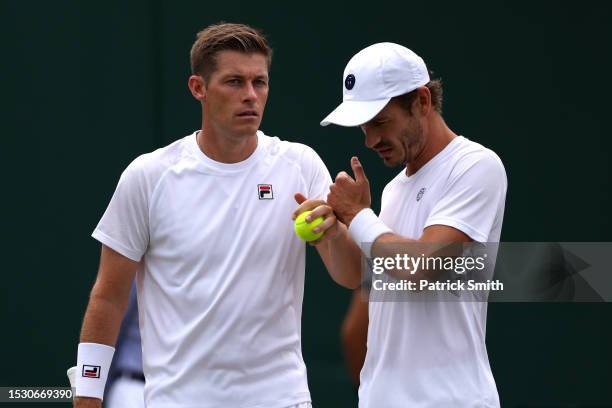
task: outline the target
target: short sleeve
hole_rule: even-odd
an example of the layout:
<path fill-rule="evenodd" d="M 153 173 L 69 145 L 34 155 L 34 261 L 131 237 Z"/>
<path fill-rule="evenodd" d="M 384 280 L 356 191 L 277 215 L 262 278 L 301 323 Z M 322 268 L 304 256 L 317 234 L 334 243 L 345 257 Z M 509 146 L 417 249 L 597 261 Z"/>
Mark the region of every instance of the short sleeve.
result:
<path fill-rule="evenodd" d="M 451 174 L 448 184 L 440 199 L 435 205 L 426 222 L 425 227 L 433 225 L 447 225 L 462 231 L 476 242 L 486 242 L 497 219 L 503 214 L 507 185 L 507 179 L 503 165 L 497 156 L 491 151 L 466 158 L 458 164 Z"/>
<path fill-rule="evenodd" d="M 92 234 L 92 236 L 103 244 L 134 261 L 139 262 L 148 247 L 149 239 L 148 212 L 148 197 L 144 169 L 138 158 L 126 168 L 121 176 L 112 198 L 103 216 Z"/>
<path fill-rule="evenodd" d="M 304 176 L 308 187 L 307 198 L 312 199 L 319 199 L 326 200 L 332 181 L 330 173 L 322 160 L 316 152 L 311 147 L 306 147 L 302 160 L 302 164 L 304 171 Z"/>

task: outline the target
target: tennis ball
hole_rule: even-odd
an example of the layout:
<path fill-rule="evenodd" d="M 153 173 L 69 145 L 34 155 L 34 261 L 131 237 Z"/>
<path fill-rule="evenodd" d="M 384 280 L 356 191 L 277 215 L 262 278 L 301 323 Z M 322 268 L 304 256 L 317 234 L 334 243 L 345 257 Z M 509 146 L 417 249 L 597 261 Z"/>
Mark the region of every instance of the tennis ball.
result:
<path fill-rule="evenodd" d="M 306 222 L 305 217 L 309 215 L 312 211 L 306 211 L 298 215 L 294 223 L 294 229 L 297 236 L 301 239 L 308 242 L 316 240 L 323 236 L 324 232 L 314 233 L 312 229 L 322 223 L 324 219 L 323 217 L 318 217 L 313 220 L 309 223 Z"/>

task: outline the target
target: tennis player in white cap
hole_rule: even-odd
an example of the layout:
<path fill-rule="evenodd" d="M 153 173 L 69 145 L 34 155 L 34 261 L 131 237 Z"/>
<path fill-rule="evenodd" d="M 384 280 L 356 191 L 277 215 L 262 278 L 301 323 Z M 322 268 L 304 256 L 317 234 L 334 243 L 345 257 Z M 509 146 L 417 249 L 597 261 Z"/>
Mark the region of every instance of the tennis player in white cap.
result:
<path fill-rule="evenodd" d="M 401 172 L 384 188 L 380 217 L 372 212 L 368 180 L 358 158 L 352 157 L 351 164 L 355 179 L 344 172 L 338 173 L 327 200 L 352 237 L 362 248 L 363 256 L 370 258 L 385 252 L 385 244 L 488 242 L 499 242 L 503 218 L 507 180 L 502 162 L 493 151 L 452 131 L 442 117 L 442 88 L 440 80 L 431 80 L 425 62 L 411 50 L 393 43 L 378 43 L 363 49 L 350 60 L 343 74 L 343 103 L 322 121 L 322 125 L 360 126 L 365 136 L 365 144 L 376 152 L 387 166 L 401 166 Z M 499 407 L 499 400 L 485 345 L 487 303 L 480 302 L 377 302 L 372 298 L 373 286 L 370 296 L 367 354 L 360 380 L 359 408 L 452 407 Z"/>

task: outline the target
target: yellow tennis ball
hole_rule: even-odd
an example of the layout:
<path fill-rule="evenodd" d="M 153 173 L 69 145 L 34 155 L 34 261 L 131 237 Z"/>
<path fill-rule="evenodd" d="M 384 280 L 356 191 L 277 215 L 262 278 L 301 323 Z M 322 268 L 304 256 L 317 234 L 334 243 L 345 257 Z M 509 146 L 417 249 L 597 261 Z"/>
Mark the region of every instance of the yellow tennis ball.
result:
<path fill-rule="evenodd" d="M 315 233 L 311 230 L 322 223 L 324 219 L 323 217 L 318 217 L 313 220 L 309 223 L 306 222 L 305 217 L 309 215 L 312 211 L 306 211 L 298 215 L 294 223 L 294 229 L 297 236 L 301 239 L 308 242 L 316 240 L 323 236 L 324 232 Z"/>

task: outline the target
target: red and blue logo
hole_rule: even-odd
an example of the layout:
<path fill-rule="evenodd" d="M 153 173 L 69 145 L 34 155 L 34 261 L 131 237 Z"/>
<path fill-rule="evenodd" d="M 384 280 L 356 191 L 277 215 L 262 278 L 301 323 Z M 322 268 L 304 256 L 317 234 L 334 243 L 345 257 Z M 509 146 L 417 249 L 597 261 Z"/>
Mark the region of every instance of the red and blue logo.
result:
<path fill-rule="evenodd" d="M 258 196 L 260 200 L 269 200 L 274 198 L 273 195 L 272 185 L 270 184 L 258 184 Z"/>

